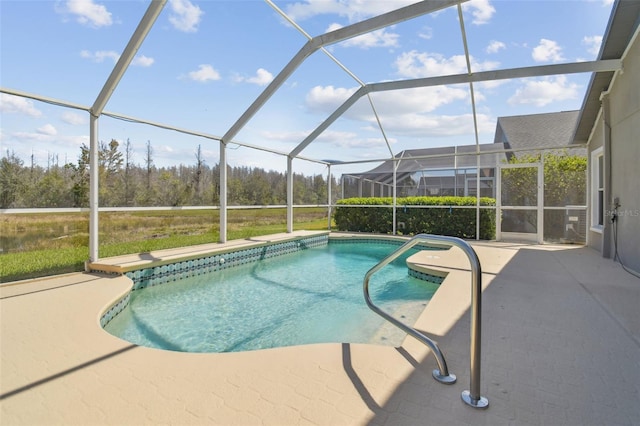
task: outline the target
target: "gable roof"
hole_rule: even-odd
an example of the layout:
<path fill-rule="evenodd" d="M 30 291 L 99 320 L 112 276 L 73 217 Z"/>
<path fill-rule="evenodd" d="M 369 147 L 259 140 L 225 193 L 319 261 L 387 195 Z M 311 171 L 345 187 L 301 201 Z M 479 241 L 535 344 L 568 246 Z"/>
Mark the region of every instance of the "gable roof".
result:
<path fill-rule="evenodd" d="M 477 160 L 475 155 L 463 155 L 476 153 L 476 145 L 456 146 L 405 150 L 395 155 L 395 159 L 401 159 L 398 165 L 396 173 L 397 179 L 400 180 L 406 176 L 424 170 L 447 170 L 477 167 Z M 359 173 L 349 173 L 346 175 L 373 180 L 377 182 L 388 183 L 392 182 L 393 176 L 394 161 L 388 160 L 368 171 Z M 480 152 L 488 152 L 488 154 L 480 156 L 480 167 L 493 168 L 506 156 L 502 152 L 504 144 L 498 144 L 479 144 L 478 148 Z"/>
<path fill-rule="evenodd" d="M 499 117 L 497 121 L 494 143 L 505 143 L 505 148 L 517 150 L 527 148 L 544 149 L 572 144 L 574 130 L 580 111 L 565 111 L 565 112 Z"/>
<path fill-rule="evenodd" d="M 597 60 L 620 59 L 627 47 L 640 22 L 640 1 L 634 0 L 616 0 L 605 32 Z M 592 74 L 586 94 L 581 108 L 579 117 L 573 137 L 574 143 L 586 143 L 589 137 L 600 108 L 600 96 L 602 92 L 607 90 L 614 76 L 614 72 L 596 72 Z"/>

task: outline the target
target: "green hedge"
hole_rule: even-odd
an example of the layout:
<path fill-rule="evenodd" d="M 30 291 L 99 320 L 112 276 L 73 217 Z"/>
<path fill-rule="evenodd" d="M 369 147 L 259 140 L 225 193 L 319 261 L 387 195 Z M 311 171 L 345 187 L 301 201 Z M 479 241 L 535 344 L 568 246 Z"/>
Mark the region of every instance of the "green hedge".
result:
<path fill-rule="evenodd" d="M 404 223 L 404 228 L 398 227 L 398 232 L 407 235 L 423 233 L 452 236 L 469 239 L 475 238 L 476 230 L 476 209 L 470 208 L 456 208 L 456 206 L 476 206 L 476 197 L 406 197 L 397 199 L 396 219 L 398 223 Z M 350 198 L 337 201 L 334 218 L 339 231 L 364 232 L 390 234 L 393 230 L 393 209 L 388 206 L 393 206 L 393 200 L 390 196 L 385 198 Z M 490 240 L 495 238 L 495 209 L 480 209 L 480 239 Z M 484 197 L 480 199 L 480 206 L 495 206 L 495 199 Z M 441 206 L 437 208 L 414 207 L 416 206 Z M 363 207 L 345 207 L 347 206 L 365 206 Z"/>

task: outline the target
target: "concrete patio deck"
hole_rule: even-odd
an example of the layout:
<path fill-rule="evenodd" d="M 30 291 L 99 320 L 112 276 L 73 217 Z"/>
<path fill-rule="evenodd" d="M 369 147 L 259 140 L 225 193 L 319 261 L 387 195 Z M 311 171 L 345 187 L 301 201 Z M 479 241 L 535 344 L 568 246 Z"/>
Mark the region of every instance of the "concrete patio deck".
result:
<path fill-rule="evenodd" d="M 540 425 L 632 425 L 640 422 L 640 281 L 587 247 L 534 245 L 479 242 L 473 244 L 483 267 L 482 395 L 489 399 L 487 410 L 472 409 L 461 402 L 460 393 L 469 387 L 469 319 L 470 277 L 467 260 L 461 250 L 453 248 L 445 252 L 425 252 L 410 259 L 420 267 L 442 269 L 449 274 L 415 326 L 439 342 L 451 371 L 459 377 L 457 383 L 449 386 L 438 383 L 430 375 L 436 364 L 429 350 L 409 336 L 400 348 L 354 344 L 323 344 L 240 353 L 198 354 L 163 351 L 133 345 L 107 334 L 99 325 L 100 314 L 132 285 L 126 277 L 100 274 L 77 274 L 0 285 L 0 313 L 1 317 L 0 424 L 5 425 L 57 424 L 128 425 L 152 424 L 377 425 Z"/>

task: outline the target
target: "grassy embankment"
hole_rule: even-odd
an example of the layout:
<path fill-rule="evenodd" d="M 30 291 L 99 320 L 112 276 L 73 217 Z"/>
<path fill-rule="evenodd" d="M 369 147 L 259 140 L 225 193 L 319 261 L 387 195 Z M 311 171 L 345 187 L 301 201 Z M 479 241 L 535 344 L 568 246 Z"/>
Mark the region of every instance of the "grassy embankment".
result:
<path fill-rule="evenodd" d="M 6 282 L 72 272 L 82 271 L 88 258 L 89 220 L 88 213 L 68 213 L 64 214 L 39 214 L 1 215 L 0 220 L 0 282 Z M 186 210 L 182 211 L 134 212 L 100 213 L 99 246 L 100 257 L 104 257 L 201 244 L 219 242 L 219 211 Z M 286 232 L 286 209 L 250 209 L 246 210 L 229 210 L 227 240 Z M 294 210 L 294 230 L 327 230 L 327 211 L 323 208 L 300 208 Z"/>

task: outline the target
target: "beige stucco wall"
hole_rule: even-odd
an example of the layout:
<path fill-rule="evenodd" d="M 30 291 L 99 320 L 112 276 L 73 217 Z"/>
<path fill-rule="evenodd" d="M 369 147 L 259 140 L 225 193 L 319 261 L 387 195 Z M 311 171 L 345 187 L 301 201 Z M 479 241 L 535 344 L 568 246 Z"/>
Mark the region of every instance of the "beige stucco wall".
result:
<path fill-rule="evenodd" d="M 635 41 L 628 52 L 623 63 L 624 71 L 616 80 L 611 90 L 610 101 L 611 123 L 612 131 L 611 135 L 612 175 L 612 199 L 619 197 L 621 206 L 619 210 L 618 229 L 618 251 L 626 265 L 640 272 L 640 118 L 640 37 L 636 37 Z"/>
<path fill-rule="evenodd" d="M 640 37 L 636 37 L 625 57 L 623 63 L 624 71 L 616 76 L 610 87 L 609 100 L 604 105 L 608 104 L 611 130 L 611 193 L 607 195 L 609 203 L 618 197 L 620 204 L 617 226 L 617 250 L 625 265 L 636 271 L 640 271 Z M 604 241 L 599 241 L 597 233 L 590 232 L 590 245 L 606 253 L 609 248 L 612 257 L 616 250 L 613 231 L 610 236 L 604 233 Z M 600 120 L 589 143 L 590 152 L 603 145 L 604 134 Z"/>

